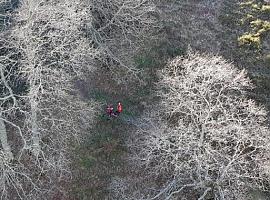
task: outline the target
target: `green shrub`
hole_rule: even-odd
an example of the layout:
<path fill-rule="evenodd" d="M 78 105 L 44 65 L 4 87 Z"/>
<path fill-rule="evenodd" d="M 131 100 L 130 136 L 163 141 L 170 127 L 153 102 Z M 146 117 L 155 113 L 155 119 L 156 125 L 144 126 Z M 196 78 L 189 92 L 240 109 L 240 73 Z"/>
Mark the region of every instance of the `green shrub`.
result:
<path fill-rule="evenodd" d="M 260 48 L 261 46 L 262 41 L 264 40 L 263 36 L 270 31 L 270 15 L 264 15 L 270 12 L 270 6 L 258 0 L 250 0 L 252 1 L 247 1 L 240 4 L 242 14 L 243 13 L 245 13 L 243 18 L 240 20 L 243 27 L 244 30 L 245 28 L 246 33 L 242 35 L 238 38 L 238 41 L 240 45 L 246 45 L 251 46 L 256 48 Z"/>
<path fill-rule="evenodd" d="M 270 5 L 263 5 L 261 9 L 262 12 L 266 14 L 266 13 L 270 14 Z"/>
<path fill-rule="evenodd" d="M 248 45 L 253 47 L 258 48 L 262 45 L 261 44 L 260 36 L 253 34 L 247 34 L 240 36 L 238 39 L 239 45 Z"/>
<path fill-rule="evenodd" d="M 247 6 L 252 6 L 254 2 L 255 1 L 251 0 L 249 1 L 248 1 L 240 3 L 241 8 L 242 7 Z"/>

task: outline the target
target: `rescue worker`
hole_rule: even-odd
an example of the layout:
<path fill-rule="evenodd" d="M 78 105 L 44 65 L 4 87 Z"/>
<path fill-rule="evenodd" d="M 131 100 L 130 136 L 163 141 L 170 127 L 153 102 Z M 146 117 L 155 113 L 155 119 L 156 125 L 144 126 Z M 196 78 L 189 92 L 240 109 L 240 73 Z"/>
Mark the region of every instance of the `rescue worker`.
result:
<path fill-rule="evenodd" d="M 123 111 L 123 107 L 121 103 L 122 102 L 118 102 L 117 107 L 117 112 L 116 110 L 115 114 L 118 115 Z"/>
<path fill-rule="evenodd" d="M 106 112 L 110 117 L 114 114 L 113 111 L 113 107 L 111 103 L 110 106 L 109 104 L 106 110 Z"/>

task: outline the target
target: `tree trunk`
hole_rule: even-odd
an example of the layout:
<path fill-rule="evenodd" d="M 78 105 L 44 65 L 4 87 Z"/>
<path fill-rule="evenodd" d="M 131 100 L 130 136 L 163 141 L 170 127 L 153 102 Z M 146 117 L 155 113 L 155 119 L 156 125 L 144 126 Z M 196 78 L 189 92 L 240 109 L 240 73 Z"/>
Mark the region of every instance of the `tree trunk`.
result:
<path fill-rule="evenodd" d="M 32 150 L 35 156 L 38 156 L 41 149 L 40 146 L 40 134 L 38 129 L 37 118 L 37 102 L 34 100 L 30 100 L 34 102 L 31 102 L 31 122 L 32 128 L 31 126 L 32 130 L 32 140 L 33 146 Z"/>
<path fill-rule="evenodd" d="M 6 127 L 4 121 L 1 117 L 2 117 L 2 113 L 0 113 L 0 138 L 2 147 L 9 160 L 12 160 L 14 158 L 9 144 L 8 143 L 7 138 L 7 134 Z"/>
<path fill-rule="evenodd" d="M 30 81 L 30 98 L 31 114 L 30 119 L 31 123 L 32 143 L 32 151 L 35 156 L 38 156 L 40 152 L 41 148 L 40 147 L 40 133 L 38 127 L 37 111 L 38 109 L 38 102 L 36 98 L 37 96 L 37 89 L 34 83 L 35 83 L 34 81 Z"/>

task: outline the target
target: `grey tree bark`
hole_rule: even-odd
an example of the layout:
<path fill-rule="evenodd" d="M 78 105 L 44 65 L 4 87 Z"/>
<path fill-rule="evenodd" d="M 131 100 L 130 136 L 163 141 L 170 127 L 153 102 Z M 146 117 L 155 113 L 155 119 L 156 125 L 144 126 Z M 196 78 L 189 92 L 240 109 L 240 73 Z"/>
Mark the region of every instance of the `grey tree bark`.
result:
<path fill-rule="evenodd" d="M 13 154 L 11 150 L 11 148 L 8 142 L 7 136 L 7 132 L 6 128 L 5 123 L 2 117 L 2 113 L 0 111 L 0 139 L 3 150 L 5 155 L 7 156 L 8 160 L 13 160 Z"/>

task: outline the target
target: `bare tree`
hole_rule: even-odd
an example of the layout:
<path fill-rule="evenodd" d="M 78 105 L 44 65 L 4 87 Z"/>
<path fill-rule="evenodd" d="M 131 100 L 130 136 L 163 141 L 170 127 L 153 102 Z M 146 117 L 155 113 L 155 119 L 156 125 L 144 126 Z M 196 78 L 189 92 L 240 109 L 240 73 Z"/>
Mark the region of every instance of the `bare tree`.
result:
<path fill-rule="evenodd" d="M 54 99 L 60 98 L 67 93 L 71 93 L 72 87 L 71 82 L 74 76 L 78 77 L 83 76 L 83 72 L 94 70 L 93 61 L 98 52 L 90 46 L 80 29 L 84 22 L 89 20 L 87 11 L 82 3 L 76 4 L 71 1 L 54 2 L 38 1 L 25 1 L 21 6 L 17 16 L 18 26 L 14 27 L 12 34 L 16 36 L 17 42 L 16 46 L 23 49 L 23 55 L 21 69 L 21 73 L 26 78 L 30 88 L 28 93 L 31 112 L 28 120 L 30 124 L 32 133 L 33 150 L 37 155 L 40 148 L 40 132 L 38 129 L 38 113 L 41 109 L 46 113 L 49 109 L 40 106 L 44 106 L 41 101 L 47 101 L 46 107 L 50 105 L 49 98 L 55 106 L 59 106 Z M 77 9 L 81 9 L 79 13 Z"/>
<path fill-rule="evenodd" d="M 2 199 L 48 199 L 42 195 L 46 193 L 50 195 L 58 181 L 65 178 L 69 172 L 69 145 L 71 140 L 80 140 L 88 127 L 92 124 L 95 114 L 96 102 L 83 102 L 74 89 L 73 82 L 74 78 L 84 78 L 84 73 L 95 70 L 93 63 L 99 52 L 91 46 L 82 29 L 83 25 L 91 20 L 86 9 L 84 2 L 77 3 L 73 1 L 38 1 L 24 0 L 13 17 L 14 23 L 10 28 L 1 34 L 1 44 L 3 44 L 0 57 L 1 93 L 0 101 L 1 105 L 0 115 L 1 141 L 2 149 L 0 153 L 1 164 L 0 169 L 0 190 Z M 18 81 L 22 81 L 25 88 L 20 88 Z"/>
<path fill-rule="evenodd" d="M 149 0 L 110 0 L 106 1 L 100 0 L 90 0 L 90 11 L 93 18 L 92 23 L 86 26 L 89 36 L 92 40 L 95 46 L 100 49 L 103 56 L 98 58 L 108 69 L 113 70 L 114 76 L 119 81 L 125 81 L 123 79 L 136 77 L 138 70 L 133 62 L 134 57 L 143 46 L 143 43 L 147 40 L 151 40 L 154 31 L 157 27 L 156 18 L 158 11 L 155 6 L 155 1 Z"/>
<path fill-rule="evenodd" d="M 150 1 L 142 0 L 131 1 L 127 0 L 116 1 L 82 0 L 78 2 L 70 0 L 57 1 L 49 0 L 21 0 L 18 8 L 13 12 L 8 13 L 11 22 L 0 35 L 0 67 L 1 72 L 0 87 L 1 92 L 0 101 L 0 140 L 1 144 L 0 157 L 0 191 L 2 199 L 47 199 L 55 190 L 57 183 L 71 174 L 68 167 L 69 161 L 69 146 L 72 139 L 80 141 L 87 129 L 93 123 L 97 103 L 91 101 L 87 102 L 83 101 L 75 90 L 73 83 L 76 78 L 85 78 L 86 74 L 96 69 L 98 62 L 104 63 L 110 68 L 120 66 L 118 73 L 136 74 L 136 70 L 131 64 L 133 54 L 136 50 L 135 46 L 140 43 L 139 39 L 150 29 L 153 21 L 151 14 L 155 9 Z"/>
<path fill-rule="evenodd" d="M 143 123 L 138 126 L 137 132 L 129 145 L 136 151 L 135 160 L 139 160 L 142 166 L 148 168 L 150 176 L 163 180 L 164 188 L 150 199 L 213 199 L 248 199 L 248 192 L 250 188 L 266 190 L 269 179 L 269 164 L 270 156 L 269 151 L 270 145 L 269 130 L 266 125 L 266 110 L 246 97 L 246 91 L 252 87 L 245 71 L 239 71 L 231 64 L 219 57 L 189 53 L 186 58 L 178 57 L 169 62 L 165 69 L 160 72 L 160 80 L 157 84 L 158 96 L 162 99 L 157 110 L 145 114 Z"/>

